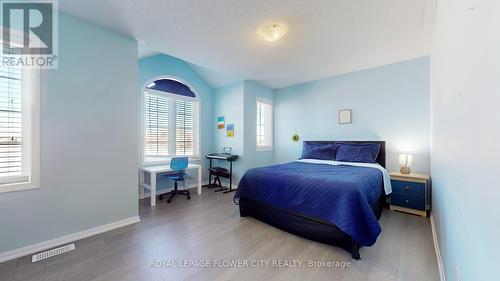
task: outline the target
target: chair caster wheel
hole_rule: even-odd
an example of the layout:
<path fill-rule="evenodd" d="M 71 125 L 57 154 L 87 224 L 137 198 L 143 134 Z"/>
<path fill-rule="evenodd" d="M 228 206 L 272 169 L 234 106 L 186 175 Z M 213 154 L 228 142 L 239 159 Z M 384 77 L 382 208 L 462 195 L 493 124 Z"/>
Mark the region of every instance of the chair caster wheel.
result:
<path fill-rule="evenodd" d="M 191 196 L 188 195 L 187 198 L 189 201 L 191 198 Z"/>
<path fill-rule="evenodd" d="M 168 201 L 167 199 L 167 203 L 170 204 L 171 202 L 170 198 Z"/>

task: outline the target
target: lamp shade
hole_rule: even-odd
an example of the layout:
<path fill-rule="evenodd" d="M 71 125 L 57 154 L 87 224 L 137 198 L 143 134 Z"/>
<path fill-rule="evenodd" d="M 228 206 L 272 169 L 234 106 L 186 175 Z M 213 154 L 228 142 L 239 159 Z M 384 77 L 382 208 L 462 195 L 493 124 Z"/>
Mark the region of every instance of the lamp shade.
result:
<path fill-rule="evenodd" d="M 399 165 L 402 167 L 409 167 L 411 166 L 413 161 L 413 157 L 412 154 L 399 154 Z"/>

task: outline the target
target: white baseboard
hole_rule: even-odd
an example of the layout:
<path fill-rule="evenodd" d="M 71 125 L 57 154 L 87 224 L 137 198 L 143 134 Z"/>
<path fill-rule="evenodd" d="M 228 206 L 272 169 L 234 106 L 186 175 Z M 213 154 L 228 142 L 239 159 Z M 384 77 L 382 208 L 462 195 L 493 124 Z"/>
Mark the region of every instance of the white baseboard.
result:
<path fill-rule="evenodd" d="M 116 229 L 139 222 L 140 220 L 139 216 L 136 216 L 129 218 L 93 228 L 71 234 L 61 237 L 37 243 L 27 246 L 5 252 L 0 253 L 0 263 L 19 258 L 24 256 L 29 255 L 65 244 L 69 243 L 92 236 Z"/>
<path fill-rule="evenodd" d="M 438 267 L 440 278 L 441 281 L 446 281 L 446 277 L 444 271 L 440 249 L 436 230 L 434 217 L 432 213 L 431 213 L 430 217 L 431 227 L 434 245 L 436 257 L 438 265 Z"/>

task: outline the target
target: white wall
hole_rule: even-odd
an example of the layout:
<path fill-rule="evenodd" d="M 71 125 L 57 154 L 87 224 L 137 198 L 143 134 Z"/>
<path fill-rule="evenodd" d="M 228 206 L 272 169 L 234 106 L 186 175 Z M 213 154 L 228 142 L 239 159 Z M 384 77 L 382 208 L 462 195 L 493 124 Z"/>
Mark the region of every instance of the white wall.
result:
<path fill-rule="evenodd" d="M 500 190 L 498 181 L 500 152 L 500 15 L 500 1 L 475 0 L 471 1 L 442 0 L 438 2 L 432 59 L 432 92 L 431 97 L 432 149 L 431 160 L 433 183 L 433 213 L 436 223 L 439 243 L 447 280 L 455 281 L 458 267 L 463 281 L 474 280 L 498 280 L 498 265 L 500 249 L 498 241 L 500 234 Z"/>
<path fill-rule="evenodd" d="M 103 29 L 60 14 L 59 21 L 59 69 L 47 71 L 42 83 L 41 104 L 41 185 L 40 189 L 0 194 L 0 253 L 139 215 L 138 214 L 137 190 L 138 176 L 138 112 L 139 98 L 137 94 L 137 42 Z"/>

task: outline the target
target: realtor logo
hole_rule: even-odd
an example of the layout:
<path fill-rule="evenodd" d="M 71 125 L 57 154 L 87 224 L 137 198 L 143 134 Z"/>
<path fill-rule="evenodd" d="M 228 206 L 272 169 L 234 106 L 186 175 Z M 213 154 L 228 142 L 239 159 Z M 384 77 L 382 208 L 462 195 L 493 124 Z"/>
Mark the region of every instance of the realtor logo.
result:
<path fill-rule="evenodd" d="M 54 0 L 47 0 L 43 1 L 2 1 L 1 6 L 2 23 L 3 27 L 2 50 L 2 56 L 1 64 L 11 66 L 18 66 L 30 68 L 57 68 L 57 2 Z"/>

